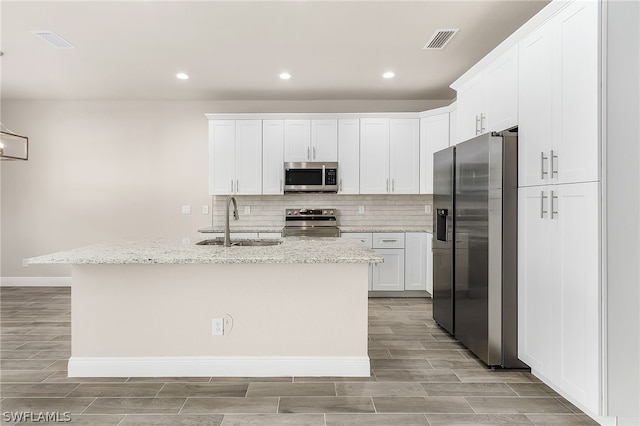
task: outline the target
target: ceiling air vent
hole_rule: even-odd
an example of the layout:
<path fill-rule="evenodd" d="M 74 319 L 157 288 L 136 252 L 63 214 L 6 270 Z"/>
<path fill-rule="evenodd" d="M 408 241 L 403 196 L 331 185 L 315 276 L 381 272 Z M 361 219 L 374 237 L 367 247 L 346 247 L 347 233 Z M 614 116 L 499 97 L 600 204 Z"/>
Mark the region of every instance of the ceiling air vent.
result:
<path fill-rule="evenodd" d="M 56 48 L 63 49 L 67 49 L 74 48 L 76 47 L 58 35 L 51 31 L 30 31 L 44 41 L 48 43 Z"/>
<path fill-rule="evenodd" d="M 423 48 L 424 50 L 435 49 L 442 49 L 460 29 L 438 29 L 426 44 Z"/>

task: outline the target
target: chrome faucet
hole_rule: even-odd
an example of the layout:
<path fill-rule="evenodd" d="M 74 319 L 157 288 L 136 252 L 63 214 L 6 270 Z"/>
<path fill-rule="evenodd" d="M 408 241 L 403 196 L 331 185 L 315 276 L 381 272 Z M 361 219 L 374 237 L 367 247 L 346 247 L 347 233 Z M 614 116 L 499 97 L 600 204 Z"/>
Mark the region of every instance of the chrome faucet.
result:
<path fill-rule="evenodd" d="M 239 218 L 235 197 L 231 196 L 227 199 L 225 214 L 225 219 L 224 242 L 224 247 L 231 247 L 230 235 L 229 212 L 231 202 L 233 201 L 234 209 L 233 214 L 234 220 L 238 220 Z"/>

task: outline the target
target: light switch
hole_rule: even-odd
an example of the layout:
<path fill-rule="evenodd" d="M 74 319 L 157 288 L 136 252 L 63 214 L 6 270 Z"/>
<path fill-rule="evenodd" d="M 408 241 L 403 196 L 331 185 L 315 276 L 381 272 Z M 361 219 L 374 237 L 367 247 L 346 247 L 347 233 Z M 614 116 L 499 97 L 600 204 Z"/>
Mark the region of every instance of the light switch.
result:
<path fill-rule="evenodd" d="M 202 208 L 202 214 L 209 214 L 209 206 L 207 205 L 203 205 Z"/>
<path fill-rule="evenodd" d="M 359 214 L 364 214 L 365 212 L 365 207 L 366 206 L 362 205 L 360 206 L 359 207 Z"/>
<path fill-rule="evenodd" d="M 248 215 L 251 214 L 251 207 L 249 206 L 245 206 L 244 209 L 244 214 Z"/>

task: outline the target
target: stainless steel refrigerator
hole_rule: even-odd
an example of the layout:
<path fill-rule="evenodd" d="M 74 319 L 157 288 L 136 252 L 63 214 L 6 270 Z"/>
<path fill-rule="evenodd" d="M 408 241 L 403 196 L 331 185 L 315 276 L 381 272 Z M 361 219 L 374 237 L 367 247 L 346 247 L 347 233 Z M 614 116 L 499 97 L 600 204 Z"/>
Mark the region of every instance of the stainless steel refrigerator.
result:
<path fill-rule="evenodd" d="M 434 282 L 433 305 L 434 319 L 488 365 L 509 368 L 527 368 L 517 357 L 517 132 L 506 132 L 485 134 L 434 154 L 434 229 L 433 244 Z"/>

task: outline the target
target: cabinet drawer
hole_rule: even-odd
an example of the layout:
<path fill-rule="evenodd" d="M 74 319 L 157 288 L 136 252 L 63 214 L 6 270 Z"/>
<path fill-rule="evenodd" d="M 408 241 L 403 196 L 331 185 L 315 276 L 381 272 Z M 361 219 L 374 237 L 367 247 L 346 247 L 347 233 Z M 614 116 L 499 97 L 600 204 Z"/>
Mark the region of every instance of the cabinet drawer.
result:
<path fill-rule="evenodd" d="M 373 248 L 398 248 L 403 249 L 405 242 L 405 237 L 404 233 L 373 233 Z"/>
<path fill-rule="evenodd" d="M 342 232 L 341 237 L 346 238 L 357 239 L 364 243 L 367 247 L 372 248 L 373 246 L 373 238 L 371 233 L 343 233 Z"/>

